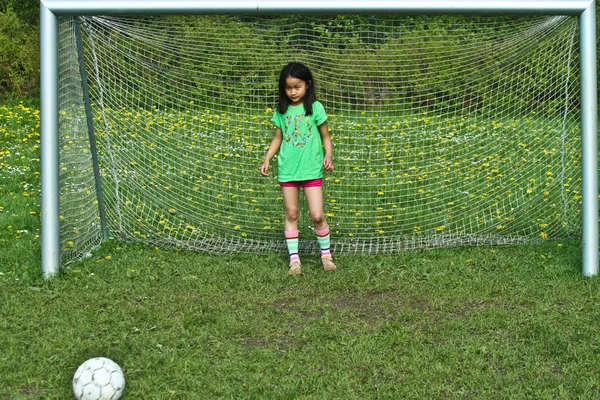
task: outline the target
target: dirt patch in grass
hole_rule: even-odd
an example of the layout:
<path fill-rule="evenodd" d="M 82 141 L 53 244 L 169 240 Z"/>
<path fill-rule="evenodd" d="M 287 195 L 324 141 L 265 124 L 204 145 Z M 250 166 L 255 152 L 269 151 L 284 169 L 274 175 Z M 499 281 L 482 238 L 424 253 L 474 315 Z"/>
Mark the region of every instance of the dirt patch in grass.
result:
<path fill-rule="evenodd" d="M 512 314 L 528 310 L 529 305 L 485 299 L 467 299 L 439 297 L 428 299 L 397 291 L 370 291 L 359 293 L 347 291 L 330 296 L 325 296 L 309 299 L 288 298 L 264 304 L 264 308 L 273 308 L 282 320 L 280 325 L 286 327 L 284 335 L 246 338 L 240 341 L 241 345 L 249 348 L 273 346 L 281 350 L 294 346 L 301 346 L 310 342 L 310 336 L 298 335 L 303 338 L 293 341 L 288 340 L 302 331 L 320 329 L 326 325 L 333 331 L 343 325 L 344 330 L 354 335 L 371 335 L 387 329 L 400 329 L 419 334 L 434 335 L 450 326 L 469 326 L 482 315 L 494 309 L 509 310 Z"/>

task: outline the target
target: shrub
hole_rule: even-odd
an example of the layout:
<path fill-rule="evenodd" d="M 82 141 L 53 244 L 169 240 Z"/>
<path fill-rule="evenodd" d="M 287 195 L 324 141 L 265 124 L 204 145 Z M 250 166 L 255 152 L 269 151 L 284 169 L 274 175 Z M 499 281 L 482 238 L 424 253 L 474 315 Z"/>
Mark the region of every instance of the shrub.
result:
<path fill-rule="evenodd" d="M 12 10 L 8 9 L 4 12 L 0 12 L 0 98 L 5 98 L 13 96 L 22 98 L 26 97 L 37 96 L 39 91 L 39 26 L 23 23 Z"/>

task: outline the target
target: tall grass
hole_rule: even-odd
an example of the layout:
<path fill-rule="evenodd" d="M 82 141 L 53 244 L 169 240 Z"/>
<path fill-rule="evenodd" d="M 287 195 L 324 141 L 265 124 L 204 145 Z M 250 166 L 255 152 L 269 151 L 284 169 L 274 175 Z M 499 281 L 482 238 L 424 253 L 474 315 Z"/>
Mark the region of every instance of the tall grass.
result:
<path fill-rule="evenodd" d="M 35 101 L 17 102 L 0 106 L 0 249 L 0 263 L 3 273 L 11 272 L 30 277 L 37 275 L 36 269 L 39 264 L 39 230 L 40 195 L 39 130 L 39 112 Z"/>
<path fill-rule="evenodd" d="M 366 115 L 331 115 L 328 120 L 335 145 L 335 173 L 326 175 L 325 196 L 326 216 L 336 238 L 334 245 L 347 249 L 384 248 L 387 240 L 395 251 L 429 245 L 438 247 L 457 242 L 501 243 L 546 238 L 565 238 L 577 235 L 581 224 L 581 203 L 578 128 L 575 124 L 529 115 L 519 118 L 501 116 L 494 121 L 475 115 L 441 116 L 423 112 L 411 117 L 373 113 Z M 225 251 L 232 251 L 252 240 L 256 248 L 282 250 L 280 237 L 284 206 L 274 167 L 270 178 L 260 177 L 258 169 L 270 139 L 272 110 L 261 110 L 249 116 L 220 113 L 210 109 L 181 112 L 153 108 L 148 110 L 108 109 L 95 118 L 103 121 L 98 137 L 100 162 L 104 172 L 103 183 L 110 230 L 133 240 L 195 248 L 205 248 L 205 241 L 216 237 L 230 242 Z M 83 163 L 83 173 L 76 161 L 65 166 L 64 177 L 75 184 L 92 175 L 90 163 Z M 84 201 L 91 205 L 95 197 L 93 190 L 74 190 L 66 194 L 77 212 Z M 86 136 L 79 140 L 70 137 L 64 143 L 64 155 L 75 159 L 84 153 Z M 68 249 L 78 240 L 75 233 L 73 239 L 65 237 L 63 245 Z M 306 213 L 301 213 L 300 227 L 311 225 Z M 81 220 L 81 216 L 66 216 L 64 221 Z M 301 235 L 313 236 L 306 228 Z"/>

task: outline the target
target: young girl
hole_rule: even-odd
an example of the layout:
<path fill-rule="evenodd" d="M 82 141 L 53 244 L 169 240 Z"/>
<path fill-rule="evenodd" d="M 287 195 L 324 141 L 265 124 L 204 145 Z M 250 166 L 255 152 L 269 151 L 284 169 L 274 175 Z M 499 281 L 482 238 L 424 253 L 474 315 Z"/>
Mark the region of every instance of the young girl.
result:
<path fill-rule="evenodd" d="M 278 166 L 278 179 L 282 188 L 285 207 L 285 216 L 284 233 L 290 256 L 290 274 L 298 275 L 302 272 L 298 249 L 299 192 L 302 187 L 307 201 L 311 220 L 314 226 L 321 252 L 323 268 L 328 271 L 336 269 L 330 251 L 330 231 L 324 215 L 322 187 L 323 170 L 332 171 L 334 167 L 332 157 L 332 144 L 328 129 L 325 111 L 321 103 L 316 101 L 313 77 L 311 72 L 304 64 L 292 62 L 285 66 L 281 72 L 279 82 L 279 103 L 272 119 L 276 127 L 274 136 L 261 167 L 261 174 L 267 177 L 271 158 L 279 151 Z"/>

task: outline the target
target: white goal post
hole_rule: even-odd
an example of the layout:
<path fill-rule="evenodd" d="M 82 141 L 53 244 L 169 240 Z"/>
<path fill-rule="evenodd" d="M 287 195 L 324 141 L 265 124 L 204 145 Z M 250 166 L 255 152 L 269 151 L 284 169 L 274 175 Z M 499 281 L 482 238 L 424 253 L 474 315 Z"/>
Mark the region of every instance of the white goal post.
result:
<path fill-rule="evenodd" d="M 328 2 L 310 0 L 299 2 L 228 0 L 217 2 L 186 0 L 103 0 L 40 0 L 41 76 L 41 218 L 42 272 L 47 279 L 59 271 L 61 263 L 60 227 L 61 223 L 60 207 L 59 90 L 59 45 L 58 20 L 59 16 L 136 15 L 295 15 L 301 14 L 368 15 L 394 14 L 399 15 L 564 15 L 577 16 L 579 20 L 580 106 L 581 136 L 582 204 L 582 272 L 584 276 L 597 275 L 599 266 L 598 173 L 597 114 L 596 2 L 591 0 L 576 1 L 572 0 L 511 0 L 489 1 L 466 0 L 460 1 L 446 0 L 394 1 L 378 0 L 365 2 L 332 0 Z"/>

